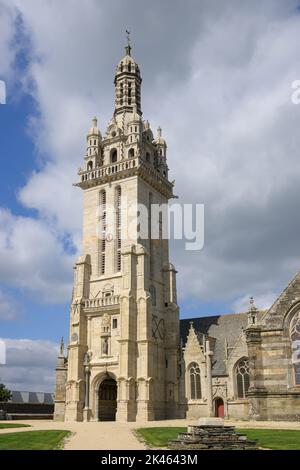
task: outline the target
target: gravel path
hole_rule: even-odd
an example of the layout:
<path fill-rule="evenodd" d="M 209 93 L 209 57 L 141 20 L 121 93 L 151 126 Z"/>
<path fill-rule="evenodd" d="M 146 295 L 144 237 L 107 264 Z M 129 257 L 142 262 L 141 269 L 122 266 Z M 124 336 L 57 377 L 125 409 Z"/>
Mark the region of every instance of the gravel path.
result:
<path fill-rule="evenodd" d="M 138 423 L 94 422 L 87 423 L 69 422 L 56 422 L 48 420 L 25 420 L 20 422 L 26 424 L 30 424 L 31 428 L 0 429 L 0 433 L 21 432 L 26 432 L 32 430 L 64 429 L 72 431 L 72 436 L 65 442 L 65 450 L 136 450 L 145 449 L 144 444 L 138 441 L 133 432 L 134 429 L 141 427 L 162 427 L 187 426 L 187 424 L 196 424 L 191 420 L 172 420 Z M 226 424 L 234 425 L 240 428 L 293 429 L 300 430 L 300 422 L 266 422 L 226 421 Z"/>

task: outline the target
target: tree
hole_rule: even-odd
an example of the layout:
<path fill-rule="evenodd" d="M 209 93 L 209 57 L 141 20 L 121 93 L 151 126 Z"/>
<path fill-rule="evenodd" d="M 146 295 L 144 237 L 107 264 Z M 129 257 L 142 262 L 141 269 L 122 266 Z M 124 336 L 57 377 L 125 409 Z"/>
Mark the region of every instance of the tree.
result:
<path fill-rule="evenodd" d="M 10 400 L 12 396 L 11 392 L 6 388 L 4 384 L 0 383 L 0 402 L 6 402 Z"/>

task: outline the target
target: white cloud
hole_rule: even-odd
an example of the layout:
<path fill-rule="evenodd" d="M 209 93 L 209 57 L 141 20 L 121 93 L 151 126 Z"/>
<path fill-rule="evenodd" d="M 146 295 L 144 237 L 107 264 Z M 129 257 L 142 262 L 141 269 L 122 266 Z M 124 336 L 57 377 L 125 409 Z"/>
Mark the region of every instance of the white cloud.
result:
<path fill-rule="evenodd" d="M 72 268 L 74 256 L 66 253 L 63 248 L 63 242 L 52 229 L 52 228 L 42 221 L 33 219 L 28 217 L 18 217 L 14 216 L 7 210 L 0 209 L 0 281 L 28 290 L 34 296 L 37 301 L 58 302 L 62 302 L 71 297 L 71 282 L 70 275 Z"/>
<path fill-rule="evenodd" d="M 239 2 L 192 1 L 187 4 L 176 1 L 172 2 L 172 18 L 169 13 L 169 3 L 151 2 L 151 9 L 142 2 L 70 2 L 26 1 L 14 0 L 13 4 L 21 11 L 25 31 L 31 41 L 31 48 L 27 79 L 33 79 L 35 84 L 32 92 L 41 114 L 30 122 L 30 131 L 38 150 L 39 166 L 19 193 L 19 199 L 25 206 L 38 210 L 39 220 L 25 223 L 27 238 L 26 260 L 17 235 L 13 239 L 17 247 L 11 269 L 1 267 L 2 276 L 19 285 L 42 293 L 59 292 L 58 298 L 69 298 L 71 275 L 69 256 L 64 254 L 60 240 L 66 235 L 72 237 L 75 245 L 80 248 L 81 224 L 81 191 L 73 188 L 77 167 L 81 165 L 85 142 L 85 133 L 94 114 L 100 115 L 100 125 L 103 129 L 113 110 L 113 72 L 121 52 L 121 41 L 125 22 L 134 32 L 134 54 L 141 66 L 143 78 L 143 106 L 145 118 L 162 125 L 167 142 L 171 177 L 176 177 L 176 191 L 182 202 L 204 202 L 206 207 L 205 248 L 198 254 L 185 252 L 179 243 L 171 256 L 179 269 L 179 294 L 181 300 L 191 297 L 203 301 L 227 300 L 234 304 L 250 292 L 257 297 L 280 290 L 300 265 L 298 208 L 300 169 L 298 128 L 300 108 L 290 103 L 291 82 L 300 77 L 300 67 L 297 60 L 300 17 L 296 0 Z M 45 243 L 53 261 L 49 260 L 44 252 L 38 257 L 28 254 L 35 247 L 32 227 L 37 227 L 40 241 L 48 230 Z M 38 276 L 33 276 L 31 283 L 25 275 L 27 263 Z M 50 275 L 44 268 L 50 262 Z M 6 248 L 6 256 L 13 253 Z M 18 228 L 17 218 L 13 225 Z M 59 277 L 54 279 L 55 270 Z"/>
<path fill-rule="evenodd" d="M 278 295 L 278 293 L 270 292 L 265 294 L 255 297 L 254 302 L 255 307 L 259 309 L 260 310 L 264 310 L 270 308 Z M 232 306 L 233 310 L 237 312 L 245 312 L 249 310 L 249 303 L 251 295 L 246 295 L 242 297 L 237 299 L 236 300 Z"/>
<path fill-rule="evenodd" d="M 24 339 L 4 339 L 6 346 L 6 365 L 1 365 L 0 372 L 0 382 L 3 382 L 10 390 L 25 391 L 29 391 L 54 392 L 55 366 L 58 353 L 58 344 L 48 341 Z"/>
<path fill-rule="evenodd" d="M 0 50 L 0 77 L 10 77 L 12 67 L 15 56 L 16 51 L 12 44 L 13 39 L 15 31 L 14 23 L 15 19 L 15 11 L 7 6 L 5 2 L 0 1 L 0 29 L 1 33 Z"/>

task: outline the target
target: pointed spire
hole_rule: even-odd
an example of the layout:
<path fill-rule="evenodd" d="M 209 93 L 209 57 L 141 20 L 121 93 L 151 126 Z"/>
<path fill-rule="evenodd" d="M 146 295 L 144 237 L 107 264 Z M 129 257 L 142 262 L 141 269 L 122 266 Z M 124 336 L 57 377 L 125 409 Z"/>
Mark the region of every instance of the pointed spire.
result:
<path fill-rule="evenodd" d="M 159 139 L 162 135 L 162 128 L 159 126 L 157 129 L 157 134 Z"/>
<path fill-rule="evenodd" d="M 97 117 L 94 117 L 92 120 L 93 127 L 96 128 L 97 126 L 97 121 L 98 123 Z"/>
<path fill-rule="evenodd" d="M 258 309 L 255 307 L 254 298 L 252 295 L 249 300 L 248 320 L 248 324 L 251 325 L 255 325 L 257 321 L 257 317 Z"/>
<path fill-rule="evenodd" d="M 65 338 L 61 337 L 60 348 L 60 356 L 64 356 L 64 339 Z"/>

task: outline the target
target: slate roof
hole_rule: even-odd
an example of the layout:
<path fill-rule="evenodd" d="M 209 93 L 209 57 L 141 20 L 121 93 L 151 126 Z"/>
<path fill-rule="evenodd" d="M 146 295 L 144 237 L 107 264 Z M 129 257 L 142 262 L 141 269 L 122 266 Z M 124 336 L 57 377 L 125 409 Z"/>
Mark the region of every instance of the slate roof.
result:
<path fill-rule="evenodd" d="M 227 314 L 215 316 L 201 317 L 185 319 L 180 320 L 180 334 L 183 346 L 185 346 L 191 322 L 193 322 L 194 329 L 199 339 L 200 344 L 203 344 L 204 339 L 203 335 L 209 336 L 213 341 L 210 343 L 214 353 L 212 360 L 213 361 L 212 372 L 214 376 L 218 376 L 227 375 L 226 369 L 226 365 L 224 361 L 226 357 L 225 352 L 225 342 L 226 340 L 229 348 L 234 346 L 243 329 L 247 326 L 247 313 L 236 313 L 234 314 Z"/>
<path fill-rule="evenodd" d="M 18 391 L 12 391 L 12 398 L 10 401 L 14 403 L 34 403 L 49 404 L 53 404 L 54 402 L 54 395 L 51 393 L 38 392 Z"/>

